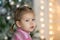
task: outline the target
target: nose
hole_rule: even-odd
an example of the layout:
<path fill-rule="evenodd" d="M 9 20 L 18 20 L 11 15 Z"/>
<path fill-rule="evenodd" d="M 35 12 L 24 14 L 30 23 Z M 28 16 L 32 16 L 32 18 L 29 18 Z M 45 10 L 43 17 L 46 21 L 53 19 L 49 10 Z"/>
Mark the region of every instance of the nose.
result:
<path fill-rule="evenodd" d="M 35 22 L 30 22 L 30 26 L 31 24 L 33 27 L 34 23 Z"/>

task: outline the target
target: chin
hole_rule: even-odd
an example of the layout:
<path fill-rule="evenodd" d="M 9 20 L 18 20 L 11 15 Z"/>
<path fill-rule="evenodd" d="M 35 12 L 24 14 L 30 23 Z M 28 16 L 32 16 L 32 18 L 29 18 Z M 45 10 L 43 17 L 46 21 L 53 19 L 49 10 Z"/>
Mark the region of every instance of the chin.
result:
<path fill-rule="evenodd" d="M 31 32 L 35 30 L 31 29 L 30 32 Z"/>

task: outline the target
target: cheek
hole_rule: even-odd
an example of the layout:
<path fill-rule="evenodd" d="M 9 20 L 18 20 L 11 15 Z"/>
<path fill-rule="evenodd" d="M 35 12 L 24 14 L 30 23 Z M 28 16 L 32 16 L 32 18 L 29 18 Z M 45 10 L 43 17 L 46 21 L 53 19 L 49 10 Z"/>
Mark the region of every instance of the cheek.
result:
<path fill-rule="evenodd" d="M 36 23 L 32 24 L 35 26 L 36 26 Z"/>
<path fill-rule="evenodd" d="M 25 25 L 29 27 L 31 25 L 28 23 Z"/>
<path fill-rule="evenodd" d="M 30 26 L 29 23 L 24 23 L 25 28 L 26 27 Z"/>

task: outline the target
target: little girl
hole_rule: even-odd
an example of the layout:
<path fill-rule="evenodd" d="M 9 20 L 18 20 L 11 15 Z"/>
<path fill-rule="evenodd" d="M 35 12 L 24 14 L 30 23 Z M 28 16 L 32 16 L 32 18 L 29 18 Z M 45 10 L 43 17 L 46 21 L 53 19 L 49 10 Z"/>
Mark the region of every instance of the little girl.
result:
<path fill-rule="evenodd" d="M 35 15 L 32 9 L 33 8 L 31 8 L 24 6 L 25 7 L 18 8 L 14 14 L 14 17 L 15 23 L 17 27 L 16 33 L 15 31 L 14 34 L 12 38 L 12 40 L 32 40 L 31 35 L 30 37 L 30 32 L 32 32 L 35 28 L 36 24 L 35 23 Z"/>

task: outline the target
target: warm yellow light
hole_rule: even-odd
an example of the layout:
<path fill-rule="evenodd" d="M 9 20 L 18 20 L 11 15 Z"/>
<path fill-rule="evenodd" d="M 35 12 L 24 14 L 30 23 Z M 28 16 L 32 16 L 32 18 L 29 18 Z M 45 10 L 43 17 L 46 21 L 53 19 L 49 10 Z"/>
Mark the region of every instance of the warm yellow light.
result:
<path fill-rule="evenodd" d="M 52 38 L 51 36 L 49 40 L 53 40 L 53 36 Z"/>
<path fill-rule="evenodd" d="M 44 39 L 44 36 L 42 34 L 41 39 Z"/>
<path fill-rule="evenodd" d="M 11 1 L 10 4 L 13 5 L 15 4 L 14 1 Z"/>
<path fill-rule="evenodd" d="M 54 34 L 53 31 L 49 31 L 49 35 L 53 35 Z"/>
<path fill-rule="evenodd" d="M 40 33 L 43 34 L 44 32 L 43 28 L 42 30 L 41 28 Z"/>
<path fill-rule="evenodd" d="M 43 22 L 44 20 L 44 18 L 40 18 L 40 21 Z"/>
<path fill-rule="evenodd" d="M 54 10 L 52 8 L 48 8 L 50 9 L 48 10 L 52 12 Z"/>
<path fill-rule="evenodd" d="M 42 12 L 40 12 L 40 16 L 44 16 L 44 13 Z"/>
<path fill-rule="evenodd" d="M 39 7 L 43 10 L 44 8 L 44 6 Z"/>
<path fill-rule="evenodd" d="M 41 27 L 45 27 L 45 24 L 41 24 Z"/>
<path fill-rule="evenodd" d="M 49 6 L 52 6 L 54 4 L 51 2 L 49 2 Z"/>
<path fill-rule="evenodd" d="M 51 25 L 50 24 L 49 29 L 53 29 L 53 26 Z"/>

